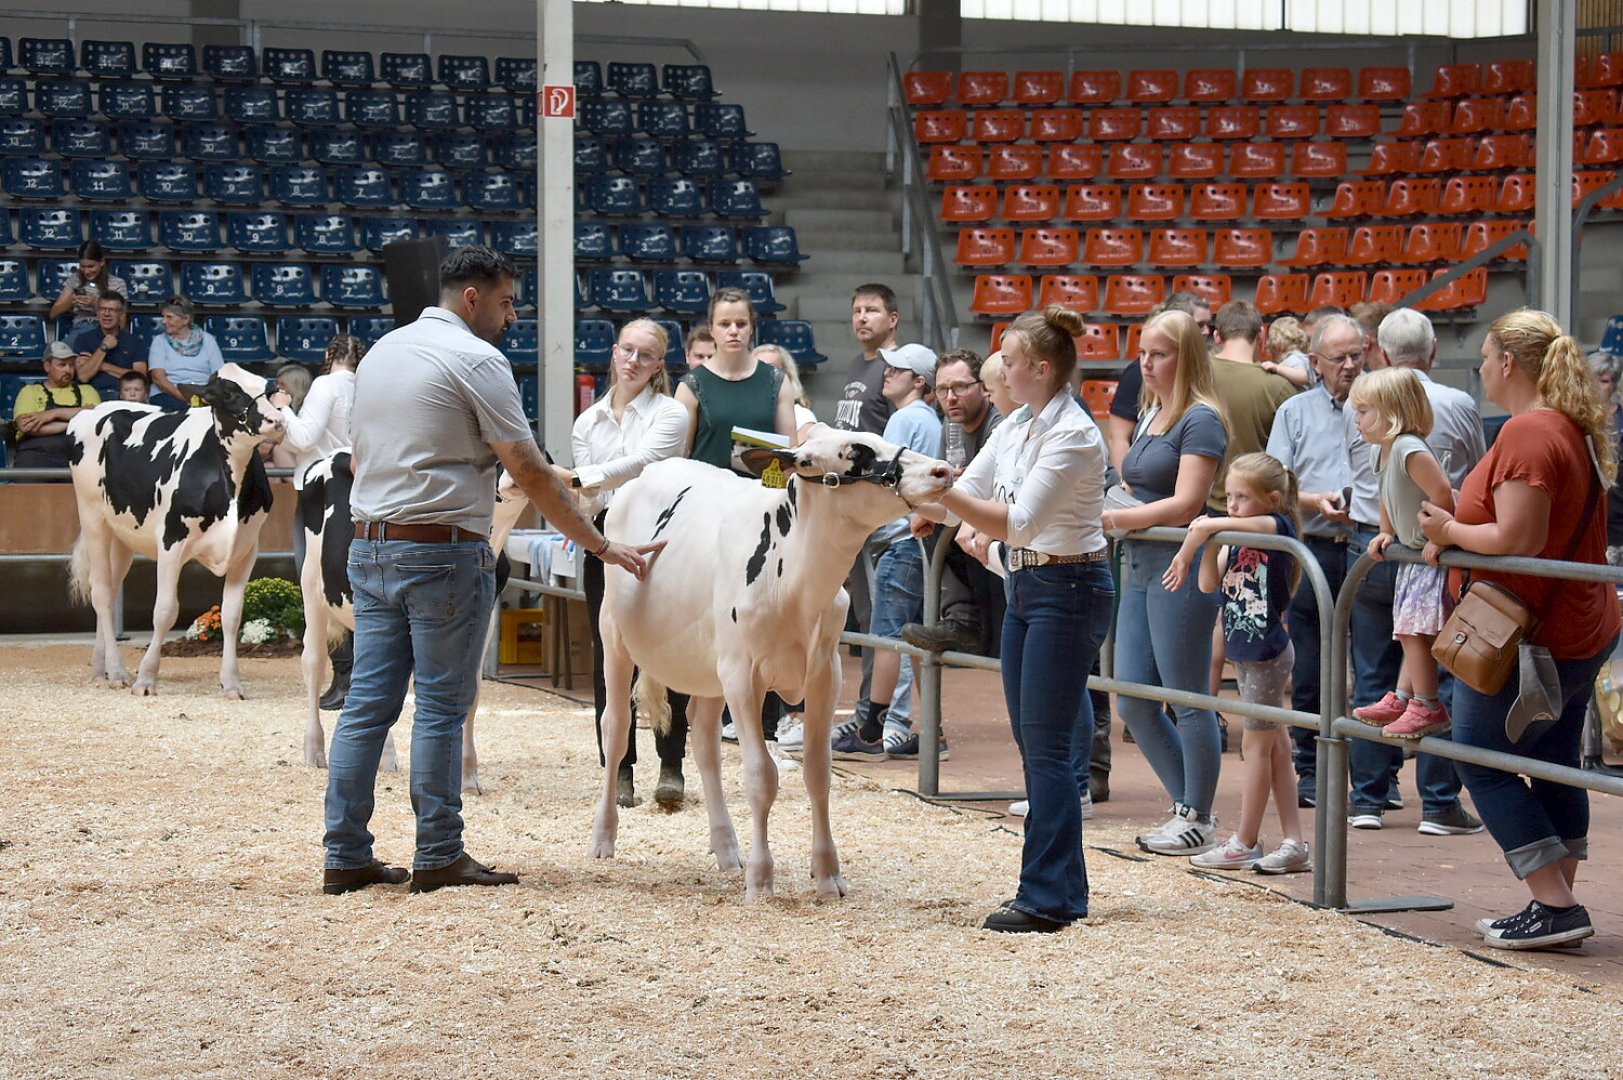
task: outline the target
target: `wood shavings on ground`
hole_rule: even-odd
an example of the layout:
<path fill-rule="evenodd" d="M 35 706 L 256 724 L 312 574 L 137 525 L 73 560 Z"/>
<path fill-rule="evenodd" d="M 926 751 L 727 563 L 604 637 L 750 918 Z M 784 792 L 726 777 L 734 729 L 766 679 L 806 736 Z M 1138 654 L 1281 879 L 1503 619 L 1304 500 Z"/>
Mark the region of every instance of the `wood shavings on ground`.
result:
<path fill-rule="evenodd" d="M 469 851 L 522 877 L 521 886 L 408 895 L 403 886 L 328 898 L 319 892 L 324 774 L 299 764 L 304 697 L 296 660 L 244 660 L 247 702 L 222 699 L 212 659 L 166 659 L 157 698 L 93 686 L 85 647 L 0 648 L 0 678 L 10 706 L 0 718 L 0 935 L 0 1074 L 10 1077 L 392 1076 L 795 1077 L 1498 1076 L 1605 1077 L 1623 1074 L 1616 986 L 1579 987 L 1557 973 L 1487 966 L 1461 953 L 1395 938 L 1345 916 L 1300 906 L 1263 889 L 1191 874 L 1180 859 L 1133 861 L 1090 851 L 1093 916 L 1059 935 L 1001 936 L 978 930 L 979 919 L 1013 893 L 1019 853 L 1018 821 L 929 803 L 838 773 L 832 815 L 851 895 L 840 903 L 815 903 L 808 878 L 809 823 L 799 771 L 785 771 L 773 823 L 779 897 L 746 906 L 741 875 L 714 870 L 702 807 L 665 815 L 648 803 L 623 813 L 616 860 L 585 859 L 599 777 L 589 710 L 545 693 L 487 682 L 479 725 L 483 794 L 465 800 Z M 409 864 L 412 826 L 405 773 L 381 775 L 374 826 L 380 858 Z M 742 840 L 750 834 L 734 749 L 724 752 L 727 788 Z M 649 733 L 640 731 L 639 793 L 649 796 L 656 774 Z M 1128 828 L 1089 829 L 1089 845 L 1134 851 Z"/>

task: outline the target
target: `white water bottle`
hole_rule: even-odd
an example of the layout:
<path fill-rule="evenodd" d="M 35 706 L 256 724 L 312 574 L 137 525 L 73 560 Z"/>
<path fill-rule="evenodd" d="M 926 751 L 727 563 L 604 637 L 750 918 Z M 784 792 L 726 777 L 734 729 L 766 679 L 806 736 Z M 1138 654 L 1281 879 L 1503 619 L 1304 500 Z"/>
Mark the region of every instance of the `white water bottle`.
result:
<path fill-rule="evenodd" d="M 943 436 L 943 452 L 945 461 L 956 470 L 964 468 L 969 460 L 966 431 L 961 423 L 949 420 L 945 424 Z"/>

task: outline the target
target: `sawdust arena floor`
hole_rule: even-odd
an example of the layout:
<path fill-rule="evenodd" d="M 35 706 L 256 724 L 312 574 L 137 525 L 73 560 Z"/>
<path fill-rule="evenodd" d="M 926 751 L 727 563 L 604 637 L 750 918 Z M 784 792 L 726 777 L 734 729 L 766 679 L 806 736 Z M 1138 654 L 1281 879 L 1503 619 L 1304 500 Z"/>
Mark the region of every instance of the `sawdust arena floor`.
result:
<path fill-rule="evenodd" d="M 467 839 L 475 856 L 521 874 L 521 886 L 409 895 L 402 886 L 328 898 L 319 892 L 324 774 L 300 764 L 303 694 L 296 660 L 245 661 L 246 703 L 220 698 L 212 659 L 166 659 L 155 699 L 93 686 L 82 646 L 0 647 L 0 844 L 0 1075 L 17 1078 L 406 1076 L 780 1077 L 1613 1076 L 1623 1074 L 1619 989 L 1537 969 L 1497 968 L 1290 901 L 1244 880 L 1217 882 L 1190 875 L 1180 860 L 1134 861 L 1104 853 L 1133 849 L 1128 826 L 1089 828 L 1092 918 L 1057 935 L 1003 936 L 978 930 L 979 920 L 1013 891 L 1020 847 L 1014 819 L 940 806 L 837 772 L 832 806 L 850 897 L 817 904 L 807 876 L 809 824 L 799 772 L 785 771 L 773 822 L 778 898 L 746 906 L 740 877 L 713 868 L 701 806 L 668 816 L 647 804 L 622 813 L 618 859 L 585 859 L 598 776 L 588 710 L 549 694 L 487 682 L 479 724 L 484 795 L 466 799 Z M 409 864 L 411 822 L 404 774 L 382 774 L 375 823 L 380 857 Z M 732 810 L 746 843 L 749 820 L 731 747 L 723 759 Z"/>

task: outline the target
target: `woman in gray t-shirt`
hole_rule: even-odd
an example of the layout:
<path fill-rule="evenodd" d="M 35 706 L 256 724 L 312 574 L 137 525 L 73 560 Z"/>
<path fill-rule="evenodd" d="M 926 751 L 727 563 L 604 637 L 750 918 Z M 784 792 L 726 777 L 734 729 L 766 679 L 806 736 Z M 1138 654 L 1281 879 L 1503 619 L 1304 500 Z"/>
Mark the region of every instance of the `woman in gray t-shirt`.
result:
<path fill-rule="evenodd" d="M 1140 362 L 1144 378 L 1144 415 L 1121 467 L 1122 478 L 1142 505 L 1104 511 L 1106 531 L 1134 531 L 1156 526 L 1185 526 L 1202 513 L 1226 456 L 1228 441 L 1225 417 L 1215 395 L 1205 339 L 1195 321 L 1184 312 L 1168 311 L 1148 321 L 1142 333 Z M 1193 590 L 1167 591 L 1161 581 L 1177 550 L 1175 543 L 1127 538 L 1124 542 L 1124 579 L 1116 633 L 1116 673 L 1123 680 L 1207 694 L 1212 640 L 1218 608 L 1212 595 Z M 1173 801 L 1172 816 L 1163 826 L 1137 837 L 1141 848 L 1158 854 L 1195 855 L 1217 843 L 1211 812 L 1221 761 L 1221 735 L 1214 710 L 1175 705 L 1176 726 L 1157 702 L 1122 695 L 1117 702 L 1123 719 Z"/>

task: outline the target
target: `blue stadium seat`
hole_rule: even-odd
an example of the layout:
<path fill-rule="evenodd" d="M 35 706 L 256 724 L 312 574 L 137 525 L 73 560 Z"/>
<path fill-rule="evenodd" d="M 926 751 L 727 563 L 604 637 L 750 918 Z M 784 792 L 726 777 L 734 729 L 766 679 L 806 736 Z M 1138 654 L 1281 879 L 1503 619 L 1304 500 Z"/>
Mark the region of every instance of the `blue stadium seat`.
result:
<path fill-rule="evenodd" d="M 23 69 L 34 75 L 57 76 L 71 75 L 76 71 L 73 44 L 68 38 L 41 38 L 23 37 L 18 40 L 18 61 Z"/>
<path fill-rule="evenodd" d="M 608 138 L 623 138 L 631 135 L 633 128 L 631 107 L 623 100 L 604 98 L 589 98 L 579 101 L 577 125 L 598 136 Z"/>
<path fill-rule="evenodd" d="M 601 96 L 604 89 L 604 82 L 601 64 L 593 60 L 578 60 L 573 61 L 573 81 L 576 88 L 577 97 L 581 99 Z"/>
<path fill-rule="evenodd" d="M 240 307 L 249 300 L 241 265 L 233 262 L 192 262 L 181 264 L 182 293 L 195 304 L 202 306 L 223 306 Z"/>
<path fill-rule="evenodd" d="M 608 167 L 608 158 L 604 143 L 596 136 L 589 133 L 576 133 L 574 144 L 574 173 L 593 174 L 605 171 Z"/>
<path fill-rule="evenodd" d="M 651 137 L 666 139 L 684 138 L 689 134 L 690 128 L 686 106 L 678 101 L 647 100 L 640 103 L 638 110 L 638 128 Z"/>
<path fill-rule="evenodd" d="M 239 141 L 235 125 L 227 122 L 203 122 L 181 125 L 182 155 L 200 163 L 235 164 L 239 161 Z"/>
<path fill-rule="evenodd" d="M 380 169 L 364 168 L 339 168 L 334 171 L 335 194 L 339 202 L 347 206 L 358 209 L 379 209 L 394 206 L 395 202 L 388 173 Z"/>
<path fill-rule="evenodd" d="M 35 102 L 37 111 L 47 118 L 82 118 L 90 116 L 93 111 L 91 85 L 88 81 L 73 79 L 55 81 L 41 81 L 36 85 Z"/>
<path fill-rule="evenodd" d="M 224 361 L 240 363 L 266 363 L 276 358 L 270 346 L 265 318 L 261 316 L 241 316 L 209 315 L 204 320 L 205 329 L 216 338 Z"/>
<path fill-rule="evenodd" d="M 532 220 L 496 221 L 492 223 L 492 245 L 495 249 L 515 258 L 530 260 L 536 259 L 538 252 L 538 232 L 537 221 Z"/>
<path fill-rule="evenodd" d="M 711 69 L 706 65 L 664 64 L 661 81 L 664 92 L 679 100 L 692 101 L 708 101 L 718 96 L 713 86 Z"/>
<path fill-rule="evenodd" d="M 355 225 L 350 216 L 339 214 L 300 214 L 294 218 L 295 240 L 297 246 L 308 253 L 322 255 L 347 255 L 358 251 L 360 247 L 356 240 Z"/>
<path fill-rule="evenodd" d="M 109 129 L 99 121 L 87 119 L 61 119 L 51 123 L 51 143 L 56 153 L 65 158 L 81 158 L 104 160 L 111 155 L 111 135 Z"/>
<path fill-rule="evenodd" d="M 747 128 L 743 106 L 733 104 L 720 104 L 708 102 L 695 104 L 693 120 L 696 130 L 704 135 L 720 139 L 743 139 L 755 134 Z"/>
<path fill-rule="evenodd" d="M 762 320 L 757 327 L 757 343 L 780 345 L 791 353 L 800 367 L 815 366 L 826 361 L 827 357 L 816 350 L 810 323 L 802 320 Z"/>
<path fill-rule="evenodd" d="M 234 86 L 226 88 L 224 102 L 224 113 L 229 119 L 242 124 L 274 124 L 280 119 L 276 91 L 269 86 Z"/>
<path fill-rule="evenodd" d="M 644 313 L 652 306 L 647 280 L 642 271 L 606 268 L 590 270 L 588 277 L 588 291 L 591 304 L 603 310 L 624 313 Z"/>
<path fill-rule="evenodd" d="M 610 62 L 607 71 L 607 89 L 625 98 L 653 98 L 659 93 L 656 68 L 654 64 L 643 62 Z"/>
<path fill-rule="evenodd" d="M 534 94 L 538 88 L 538 73 L 537 62 L 535 58 L 498 57 L 495 66 L 495 76 L 496 84 L 511 92 L 518 94 Z"/>
<path fill-rule="evenodd" d="M 100 112 L 110 120 L 138 120 L 154 118 L 157 114 L 157 102 L 151 84 L 130 82 L 112 82 L 102 84 L 100 91 Z"/>
<path fill-rule="evenodd" d="M 136 56 L 134 43 L 130 41 L 84 40 L 80 47 L 80 66 L 95 79 L 132 79 L 136 73 Z"/>
<path fill-rule="evenodd" d="M 453 92 L 424 90 L 410 92 L 406 96 L 406 119 L 408 124 L 422 130 L 449 130 L 461 126 L 457 98 Z"/>
<path fill-rule="evenodd" d="M 667 218 L 696 218 L 703 214 L 705 205 L 702 189 L 692 180 L 683 176 L 669 177 L 658 176 L 648 178 L 648 204 L 656 215 Z"/>
<path fill-rule="evenodd" d="M 710 292 L 709 278 L 704 272 L 696 270 L 660 270 L 653 275 L 655 305 L 667 311 L 689 315 L 701 315 L 707 311 Z"/>
<path fill-rule="evenodd" d="M 692 262 L 704 264 L 735 264 L 740 257 L 736 233 L 731 227 L 720 225 L 689 225 L 682 229 L 682 254 Z"/>
<path fill-rule="evenodd" d="M 80 211 L 76 208 L 41 208 L 26 207 L 18 209 L 19 227 L 19 240 L 29 248 L 47 251 L 76 251 L 84 240 Z"/>
<path fill-rule="evenodd" d="M 232 212 L 227 218 L 227 233 L 230 246 L 245 254 L 282 254 L 291 250 L 288 234 L 288 222 L 286 216 L 280 213 L 256 211 Z"/>
<path fill-rule="evenodd" d="M 254 125 L 246 128 L 244 132 L 248 158 L 266 165 L 298 163 L 304 156 L 298 131 L 290 128 L 283 128 L 267 125 Z"/>
<path fill-rule="evenodd" d="M 128 321 L 132 332 L 142 339 L 149 341 L 158 335 L 165 332 L 161 314 L 157 312 L 131 314 Z"/>
<path fill-rule="evenodd" d="M 218 117 L 218 106 L 213 88 L 204 84 L 176 83 L 165 85 L 161 88 L 161 112 L 174 121 L 211 121 Z"/>
<path fill-rule="evenodd" d="M 14 305 L 25 304 L 33 299 L 32 287 L 29 282 L 26 264 L 23 260 L 14 258 L 0 259 L 0 304 Z"/>
<path fill-rule="evenodd" d="M 142 69 L 154 80 L 192 80 L 198 75 L 196 49 L 191 43 L 145 43 L 142 48 Z"/>
<path fill-rule="evenodd" d="M 666 317 L 651 317 L 651 321 L 665 329 L 669 345 L 665 358 L 665 367 L 670 368 L 686 367 L 686 358 L 684 345 L 685 331 L 682 324 L 677 320 Z"/>
<path fill-rule="evenodd" d="M 286 119 L 296 125 L 306 127 L 329 127 L 344 122 L 336 91 L 325 88 L 298 87 L 285 90 L 283 109 Z"/>
<path fill-rule="evenodd" d="M 526 417 L 533 422 L 539 419 L 539 377 L 535 375 L 527 375 L 517 380 L 523 410 Z"/>
<path fill-rule="evenodd" d="M 449 219 L 433 219 L 425 222 L 424 235 L 444 237 L 450 249 L 485 244 L 482 224 L 477 220 L 466 218 L 451 218 Z"/>
<path fill-rule="evenodd" d="M 617 339 L 616 327 L 610 320 L 599 318 L 580 318 L 575 321 L 575 364 L 589 367 L 604 367 L 608 365 L 613 347 Z"/>
<path fill-rule="evenodd" d="M 70 167 L 71 182 L 74 193 L 80 200 L 98 202 L 126 202 L 134 195 L 127 166 L 124 162 L 113 160 L 105 161 L 75 160 Z"/>
<path fill-rule="evenodd" d="M 29 111 L 27 85 L 24 79 L 16 77 L 0 78 L 0 116 L 21 116 Z"/>
<path fill-rule="evenodd" d="M 0 206 L 0 248 L 10 247 L 15 239 L 12 231 L 10 211 Z"/>
<path fill-rule="evenodd" d="M 372 253 L 381 255 L 388 244 L 415 239 L 420 234 L 415 220 L 409 218 L 387 217 L 369 217 L 360 219 L 361 246 Z"/>
<path fill-rule="evenodd" d="M 243 45 L 205 45 L 203 51 L 203 68 L 205 73 L 220 82 L 252 82 L 258 78 L 257 58 L 252 47 Z"/>
<path fill-rule="evenodd" d="M 521 308 L 532 309 L 536 307 L 536 276 L 534 267 L 520 268 L 517 286 L 516 306 Z M 575 275 L 577 296 L 581 295 L 583 287 L 578 274 Z"/>
<path fill-rule="evenodd" d="M 610 227 L 595 223 L 577 222 L 575 226 L 573 249 L 575 262 L 611 261 L 615 256 L 614 231 Z"/>
<path fill-rule="evenodd" d="M 488 133 L 516 131 L 521 125 L 520 111 L 516 99 L 505 93 L 481 93 L 469 95 L 465 104 L 465 115 L 467 123 L 476 131 Z"/>
<path fill-rule="evenodd" d="M 39 120 L 19 118 L 0 118 L 0 156 L 10 157 L 14 156 L 31 157 L 39 156 L 45 152 L 45 127 Z"/>
<path fill-rule="evenodd" d="M 318 75 L 314 50 L 302 48 L 264 47 L 261 54 L 262 75 L 275 83 L 292 86 L 307 86 L 316 81 Z"/>
<path fill-rule="evenodd" d="M 1615 355 L 1623 354 L 1623 315 L 1613 315 L 1608 320 L 1604 329 L 1600 350 Z"/>
<path fill-rule="evenodd" d="M 533 318 L 520 318 L 513 323 L 498 346 L 507 356 L 512 365 L 535 366 L 539 361 L 539 329 L 538 320 Z M 531 415 L 527 409 L 527 415 Z"/>
<path fill-rule="evenodd" d="M 490 84 L 489 62 L 484 56 L 443 54 L 438 57 L 437 67 L 438 81 L 454 91 L 484 91 Z"/>
<path fill-rule="evenodd" d="M 75 258 L 53 258 L 37 260 L 35 265 L 36 275 L 39 291 L 42 297 L 54 299 L 62 290 L 77 270 L 79 261 Z M 119 263 L 110 263 L 114 276 L 126 277 L 119 269 Z M 60 337 L 61 320 L 58 322 L 59 331 L 55 336 Z"/>
<path fill-rule="evenodd" d="M 484 168 L 487 164 L 485 139 L 477 134 L 465 131 L 448 131 L 436 134 L 432 139 L 432 155 L 435 163 L 450 169 L 471 169 Z"/>
<path fill-rule="evenodd" d="M 360 132 L 346 128 L 342 129 L 310 129 L 305 140 L 309 158 L 324 166 L 343 166 L 364 164 L 366 160 L 366 148 Z"/>
<path fill-rule="evenodd" d="M 428 161 L 426 143 L 423 134 L 408 130 L 377 131 L 369 137 L 372 160 L 385 167 L 407 167 L 425 165 Z"/>
<path fill-rule="evenodd" d="M 363 129 L 392 128 L 400 123 L 399 99 L 391 89 L 353 89 L 348 92 L 345 101 L 345 114 L 349 122 Z"/>
<path fill-rule="evenodd" d="M 304 308 L 316 304 L 315 276 L 311 266 L 294 263 L 255 263 L 251 272 L 254 298 L 262 304 L 271 307 Z"/>
<path fill-rule="evenodd" d="M 710 210 L 722 218 L 758 220 L 766 214 L 754 181 L 747 179 L 729 179 L 719 178 L 712 181 L 710 193 Z"/>
<path fill-rule="evenodd" d="M 734 146 L 732 167 L 734 171 L 746 178 L 774 182 L 791 175 L 791 171 L 783 166 L 779 145 L 774 142 L 739 143 Z"/>
<path fill-rule="evenodd" d="M 442 169 L 434 168 L 403 169 L 397 173 L 400 201 L 409 208 L 428 210 L 451 210 L 457 206 L 456 187 L 452 174 Z"/>
<path fill-rule="evenodd" d="M 671 263 L 677 259 L 677 247 L 675 231 L 669 226 L 662 224 L 625 224 L 619 228 L 619 241 L 622 255 L 635 262 Z"/>
<path fill-rule="evenodd" d="M 806 257 L 799 251 L 794 228 L 786 226 L 755 226 L 744 229 L 744 247 L 746 255 L 754 262 L 764 264 L 797 266 Z"/>
<path fill-rule="evenodd" d="M 352 51 L 324 50 L 321 54 L 321 65 L 322 77 L 335 86 L 350 88 L 369 88 L 375 80 L 375 74 L 372 56 L 369 51 L 361 50 Z"/>
<path fill-rule="evenodd" d="M 326 349 L 331 340 L 339 331 L 337 320 L 331 317 L 319 316 L 283 316 L 276 319 L 276 342 L 278 355 L 306 364 L 319 364 L 324 362 Z"/>
<path fill-rule="evenodd" d="M 124 279 L 129 290 L 128 302 L 133 306 L 157 306 L 175 294 L 173 270 L 167 261 L 138 261 L 114 262 L 110 266 L 113 273 Z M 149 329 L 143 335 L 149 338 L 154 335 Z M 132 317 L 132 329 L 136 329 L 136 318 Z M 161 320 L 157 332 L 161 332 Z"/>
<path fill-rule="evenodd" d="M 628 173 L 648 176 L 664 174 L 668 168 L 664 145 L 660 140 L 646 137 L 624 139 L 616 144 L 614 150 L 614 159 L 617 167 Z"/>
<path fill-rule="evenodd" d="M 379 308 L 387 304 L 383 272 L 377 267 L 364 265 L 352 266 L 326 265 L 321 268 L 322 298 L 331 306 L 349 308 Z"/>
<path fill-rule="evenodd" d="M 774 283 L 770 274 L 762 271 L 737 271 L 733 272 L 721 272 L 716 275 L 716 288 L 740 288 L 749 295 L 755 311 L 760 314 L 773 314 L 785 310 L 786 306 L 776 298 Z"/>
<path fill-rule="evenodd" d="M 594 213 L 610 216 L 634 216 L 645 212 L 647 208 L 641 187 L 635 178 L 629 176 L 609 175 L 592 176 L 588 188 L 588 205 Z"/>
<path fill-rule="evenodd" d="M 524 208 L 527 201 L 523 192 L 511 174 L 498 171 L 471 172 L 463 178 L 464 201 L 470 208 L 485 213 L 507 213 L 516 212 Z"/>
<path fill-rule="evenodd" d="M 241 206 L 254 206 L 263 203 L 266 197 L 264 174 L 257 165 L 212 163 L 205 167 L 204 192 L 207 198 L 221 204 Z"/>
<path fill-rule="evenodd" d="M 270 170 L 270 197 L 282 205 L 298 208 L 324 206 L 328 200 L 325 170 L 318 167 L 295 165 L 278 165 Z"/>
<path fill-rule="evenodd" d="M 39 360 L 46 350 L 45 323 L 43 316 L 0 314 L 0 357 L 34 360 Z"/>
<path fill-rule="evenodd" d="M 425 53 L 405 53 L 383 52 L 380 57 L 380 66 L 383 79 L 397 90 L 428 88 L 433 82 L 430 57 Z"/>
<path fill-rule="evenodd" d="M 391 316 L 351 316 L 348 320 L 348 332 L 358 338 L 369 348 L 385 335 L 395 328 L 396 320 Z"/>
<path fill-rule="evenodd" d="M 61 164 L 55 160 L 32 158 L 8 158 L 0 166 L 0 189 L 14 198 L 29 199 L 62 199 L 66 192 Z"/>
<path fill-rule="evenodd" d="M 167 124 L 154 122 L 137 122 L 118 126 L 117 143 L 119 151 L 128 159 L 134 161 L 167 160 L 175 156 L 176 146 L 173 127 Z"/>
<path fill-rule="evenodd" d="M 509 170 L 532 172 L 536 169 L 538 158 L 538 149 L 537 138 L 534 132 L 520 132 L 496 137 L 490 141 L 492 157 L 496 164 Z"/>
<path fill-rule="evenodd" d="M 9 71 L 13 65 L 11 43 L 8 37 L 0 36 L 0 74 Z"/>
<path fill-rule="evenodd" d="M 178 210 L 166 210 L 159 213 L 159 238 L 162 245 L 175 252 L 200 253 L 214 253 L 220 246 L 220 223 L 217 214 L 212 211 Z"/>

